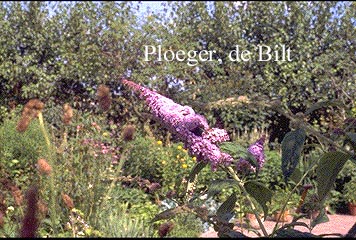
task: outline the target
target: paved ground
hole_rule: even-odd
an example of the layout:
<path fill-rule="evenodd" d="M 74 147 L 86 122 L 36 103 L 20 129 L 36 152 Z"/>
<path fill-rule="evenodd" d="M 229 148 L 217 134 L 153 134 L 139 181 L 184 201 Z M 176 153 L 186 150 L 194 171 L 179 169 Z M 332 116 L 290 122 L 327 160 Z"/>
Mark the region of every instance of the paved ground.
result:
<path fill-rule="evenodd" d="M 346 234 L 356 221 L 356 216 L 346 215 L 335 214 L 331 215 L 328 215 L 330 221 L 325 223 L 321 223 L 314 227 L 311 233 L 316 235 L 325 234 L 329 234 L 338 233 L 344 235 Z M 255 232 L 249 231 L 245 228 L 240 227 L 241 224 L 237 224 L 235 228 L 237 230 L 250 237 L 259 237 Z M 271 219 L 267 219 L 264 224 L 268 233 L 271 233 L 274 227 L 276 222 L 272 221 Z M 208 238 L 217 237 L 216 232 L 212 229 L 204 233 L 200 236 L 203 238 Z M 309 232 L 308 228 L 298 226 L 294 229 L 304 232 Z M 308 224 L 310 223 L 310 219 L 302 219 L 302 221 Z M 262 232 L 260 229 L 259 231 L 261 234 Z M 333 237 L 339 237 L 334 235 Z"/>

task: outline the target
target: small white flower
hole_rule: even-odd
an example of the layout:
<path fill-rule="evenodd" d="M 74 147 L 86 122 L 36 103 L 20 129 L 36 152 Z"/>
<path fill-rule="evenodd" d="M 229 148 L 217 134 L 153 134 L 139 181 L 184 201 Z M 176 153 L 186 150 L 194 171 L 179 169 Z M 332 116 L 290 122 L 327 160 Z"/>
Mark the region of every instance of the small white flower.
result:
<path fill-rule="evenodd" d="M 15 210 L 13 206 L 10 206 L 6 209 L 11 212 Z"/>

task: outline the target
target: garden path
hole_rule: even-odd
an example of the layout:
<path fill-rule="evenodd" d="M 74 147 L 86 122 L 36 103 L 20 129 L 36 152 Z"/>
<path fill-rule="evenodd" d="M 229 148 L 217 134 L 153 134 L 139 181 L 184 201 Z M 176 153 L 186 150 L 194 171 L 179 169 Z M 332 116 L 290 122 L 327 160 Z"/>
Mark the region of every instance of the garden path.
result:
<path fill-rule="evenodd" d="M 356 216 L 348 215 L 335 214 L 329 215 L 328 213 L 329 222 L 319 224 L 312 229 L 311 233 L 316 235 L 325 234 L 329 234 L 338 233 L 344 235 L 346 234 L 356 221 Z M 258 237 L 258 235 L 252 231 L 248 231 L 247 229 L 242 228 L 238 226 L 235 226 L 235 229 L 240 232 L 249 237 Z M 268 219 L 263 223 L 268 233 L 271 233 L 275 225 L 275 221 Z M 212 229 L 208 229 L 210 230 L 204 233 L 199 237 L 206 238 L 212 238 L 217 237 L 217 233 Z M 297 226 L 293 229 L 304 232 L 310 232 L 305 227 Z M 304 222 L 309 224 L 310 219 L 303 219 L 299 220 Z M 262 232 L 260 229 L 259 231 L 262 237 Z M 333 237 L 338 237 L 336 236 L 330 236 Z"/>

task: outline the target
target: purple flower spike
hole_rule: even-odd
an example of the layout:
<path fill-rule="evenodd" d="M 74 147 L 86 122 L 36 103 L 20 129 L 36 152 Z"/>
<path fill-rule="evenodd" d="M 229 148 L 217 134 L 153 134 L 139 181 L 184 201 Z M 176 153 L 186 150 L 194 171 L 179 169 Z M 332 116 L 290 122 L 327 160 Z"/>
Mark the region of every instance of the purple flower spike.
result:
<path fill-rule="evenodd" d="M 154 116 L 171 132 L 177 134 L 179 138 L 183 141 L 185 146 L 189 151 L 189 153 L 196 156 L 198 161 L 209 162 L 213 171 L 215 171 L 220 164 L 225 165 L 229 165 L 233 159 L 229 154 L 223 153 L 215 143 L 229 140 L 229 136 L 225 130 L 216 128 L 210 129 L 206 119 L 202 115 L 196 114 L 192 108 L 188 106 L 182 106 L 176 103 L 172 100 L 126 79 L 121 82 L 136 92 L 139 92 L 141 97 L 144 98 Z"/>
<path fill-rule="evenodd" d="M 265 160 L 264 149 L 265 135 L 262 135 L 262 137 L 248 147 L 248 152 L 252 154 L 256 159 L 258 165 L 258 169 L 260 169 L 263 167 Z M 238 172 L 246 174 L 250 172 L 256 172 L 256 168 L 250 164 L 250 162 L 242 158 L 236 163 L 236 168 Z"/>
<path fill-rule="evenodd" d="M 259 168 L 262 168 L 264 164 L 265 160 L 264 149 L 265 135 L 264 135 L 253 144 L 249 146 L 248 151 L 255 157 Z"/>

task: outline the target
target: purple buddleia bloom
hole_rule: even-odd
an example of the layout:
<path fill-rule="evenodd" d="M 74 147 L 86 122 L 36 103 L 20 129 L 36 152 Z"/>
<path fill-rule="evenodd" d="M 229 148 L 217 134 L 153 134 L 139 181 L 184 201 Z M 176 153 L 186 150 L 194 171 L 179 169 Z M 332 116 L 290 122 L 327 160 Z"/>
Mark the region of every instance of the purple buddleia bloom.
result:
<path fill-rule="evenodd" d="M 171 132 L 177 134 L 179 138 L 183 141 L 185 146 L 189 151 L 190 154 L 196 156 L 198 161 L 206 162 L 211 164 L 212 170 L 216 170 L 218 165 L 229 165 L 233 159 L 229 154 L 223 153 L 215 143 L 229 140 L 229 137 L 225 130 L 215 128 L 211 129 L 210 128 L 207 121 L 203 116 L 196 114 L 192 108 L 188 106 L 183 106 L 176 103 L 172 100 L 128 80 L 122 80 L 122 83 L 137 92 L 139 92 L 141 97 L 144 98 L 154 116 Z"/>
<path fill-rule="evenodd" d="M 263 167 L 265 160 L 264 149 L 265 135 L 262 136 L 262 137 L 248 147 L 248 152 L 252 154 L 255 158 L 256 160 L 258 165 L 258 169 L 260 169 Z M 256 167 L 252 166 L 250 162 L 242 158 L 236 163 L 236 168 L 238 172 L 246 174 L 250 172 L 256 172 Z"/>
<path fill-rule="evenodd" d="M 230 140 L 229 139 L 228 133 L 223 129 L 213 128 L 206 131 L 202 134 L 202 138 L 210 140 L 213 143 L 217 143 L 222 142 Z"/>
<path fill-rule="evenodd" d="M 265 135 L 264 135 L 253 144 L 249 146 L 248 151 L 249 152 L 255 157 L 257 162 L 258 166 L 259 169 L 263 167 L 265 160 L 264 149 Z"/>
<path fill-rule="evenodd" d="M 256 170 L 256 168 L 251 165 L 250 162 L 242 158 L 239 158 L 241 159 L 237 162 L 236 166 L 237 172 L 244 174 L 247 174 L 251 172 L 255 172 Z"/>

